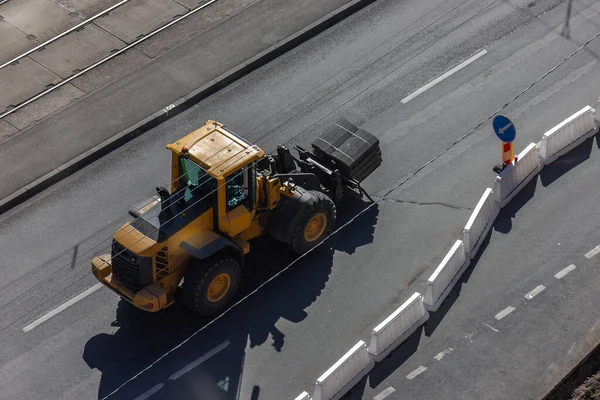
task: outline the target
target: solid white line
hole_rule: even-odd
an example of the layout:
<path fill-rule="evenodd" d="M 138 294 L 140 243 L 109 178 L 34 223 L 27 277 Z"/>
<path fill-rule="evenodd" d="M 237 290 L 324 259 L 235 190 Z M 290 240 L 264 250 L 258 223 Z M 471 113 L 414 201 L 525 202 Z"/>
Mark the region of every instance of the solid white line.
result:
<path fill-rule="evenodd" d="M 159 383 L 141 395 L 134 399 L 137 400 L 144 400 L 151 396 L 155 393 L 159 391 L 164 385 L 163 383 Z"/>
<path fill-rule="evenodd" d="M 555 275 L 555 278 L 560 279 L 561 279 L 565 276 L 572 271 L 576 269 L 576 265 L 572 264 L 570 265 L 559 272 Z"/>
<path fill-rule="evenodd" d="M 500 312 L 495 316 L 495 319 L 500 320 L 515 310 L 516 308 L 510 306 Z"/>
<path fill-rule="evenodd" d="M 175 380 L 182 376 L 186 373 L 190 371 L 194 368 L 206 361 L 230 345 L 230 341 L 226 341 L 221 344 L 189 364 L 174 374 L 170 376 L 169 380 Z"/>
<path fill-rule="evenodd" d="M 530 292 L 524 296 L 525 298 L 530 299 L 531 299 L 540 293 L 544 290 L 545 290 L 545 286 L 541 285 L 539 285 Z"/>
<path fill-rule="evenodd" d="M 389 387 L 386 389 L 378 395 L 373 398 L 373 400 L 383 400 L 390 395 L 395 392 L 395 389 L 393 387 Z"/>
<path fill-rule="evenodd" d="M 39 325 L 81 300 L 87 296 L 93 293 L 102 287 L 102 283 L 97 283 L 97 284 L 88 289 L 82 293 L 69 300 L 55 309 L 49 312 L 43 316 L 23 328 L 23 331 L 27 332 L 30 331 Z"/>
<path fill-rule="evenodd" d="M 407 375 L 407 379 L 411 380 L 422 373 L 426 370 L 427 370 L 427 367 L 421 366 L 419 367 Z"/>
<path fill-rule="evenodd" d="M 448 71 L 439 77 L 425 85 L 400 101 L 405 104 L 414 98 L 423 93 L 429 89 L 455 73 L 464 68 L 481 57 L 487 53 L 486 49 L 481 51 L 452 69 Z"/>
<path fill-rule="evenodd" d="M 586 252 L 585 257 L 587 257 L 589 259 L 593 257 L 599 253 L 600 253 L 600 245 L 598 246 L 597 246 L 593 249 L 587 253 Z"/>

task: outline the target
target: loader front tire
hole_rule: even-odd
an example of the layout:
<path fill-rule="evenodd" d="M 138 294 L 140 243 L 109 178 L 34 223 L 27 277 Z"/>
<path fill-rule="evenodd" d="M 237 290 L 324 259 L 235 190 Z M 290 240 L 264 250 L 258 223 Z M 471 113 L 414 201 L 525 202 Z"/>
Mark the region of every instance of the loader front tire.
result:
<path fill-rule="evenodd" d="M 290 246 L 292 251 L 297 254 L 303 254 L 310 250 L 322 242 L 334 229 L 336 216 L 336 208 L 334 203 L 328 196 L 321 192 L 315 191 L 309 191 L 313 197 L 304 211 L 303 215 L 298 221 L 291 238 Z"/>
<path fill-rule="evenodd" d="M 187 308 L 201 315 L 210 316 L 220 313 L 230 304 L 239 286 L 241 278 L 241 270 L 238 261 L 228 256 L 218 256 L 207 260 L 197 260 L 195 264 L 190 265 L 185 275 L 182 287 L 182 299 Z"/>

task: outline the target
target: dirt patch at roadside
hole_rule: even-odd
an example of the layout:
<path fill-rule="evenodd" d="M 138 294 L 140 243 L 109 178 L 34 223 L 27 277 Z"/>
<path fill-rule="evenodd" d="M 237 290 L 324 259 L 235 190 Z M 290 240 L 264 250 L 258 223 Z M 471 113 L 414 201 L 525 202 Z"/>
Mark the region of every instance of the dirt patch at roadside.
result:
<path fill-rule="evenodd" d="M 590 354 L 588 358 L 571 372 L 555 389 L 546 396 L 543 400 L 600 400 L 600 344 Z"/>

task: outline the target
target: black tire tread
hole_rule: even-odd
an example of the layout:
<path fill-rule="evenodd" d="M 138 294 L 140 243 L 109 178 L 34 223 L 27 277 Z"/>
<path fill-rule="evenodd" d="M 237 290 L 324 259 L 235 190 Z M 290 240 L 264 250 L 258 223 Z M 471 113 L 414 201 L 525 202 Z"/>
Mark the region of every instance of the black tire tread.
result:
<path fill-rule="evenodd" d="M 291 251 L 297 254 L 302 254 L 321 243 L 323 239 L 329 235 L 333 231 L 337 214 L 336 206 L 332 199 L 322 192 L 316 191 L 309 191 L 313 197 L 310 204 L 305 210 L 303 215 L 294 229 L 290 243 L 290 247 Z M 310 244 L 304 241 L 304 229 L 305 225 L 312 216 L 321 211 L 326 213 L 328 218 L 327 222 L 327 226 L 320 239 Z"/>
<path fill-rule="evenodd" d="M 202 261 L 200 265 L 190 265 L 186 272 L 181 292 L 183 303 L 191 310 L 201 315 L 213 315 L 221 311 L 227 307 L 233 296 L 238 289 L 241 277 L 241 269 L 238 261 L 231 257 L 227 256 L 223 257 L 221 256 Z M 232 276 L 232 283 L 229 292 L 221 302 L 213 304 L 205 300 L 205 291 L 213 276 L 222 270 L 230 262 L 233 270 L 229 271 Z"/>

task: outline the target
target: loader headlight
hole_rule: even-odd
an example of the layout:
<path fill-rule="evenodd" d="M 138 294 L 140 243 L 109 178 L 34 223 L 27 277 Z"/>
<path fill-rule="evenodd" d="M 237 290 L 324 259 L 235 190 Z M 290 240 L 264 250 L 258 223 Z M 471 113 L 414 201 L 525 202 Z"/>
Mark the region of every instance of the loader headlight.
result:
<path fill-rule="evenodd" d="M 137 257 L 133 256 L 130 256 L 130 260 L 134 263 L 138 262 L 137 261 Z"/>

